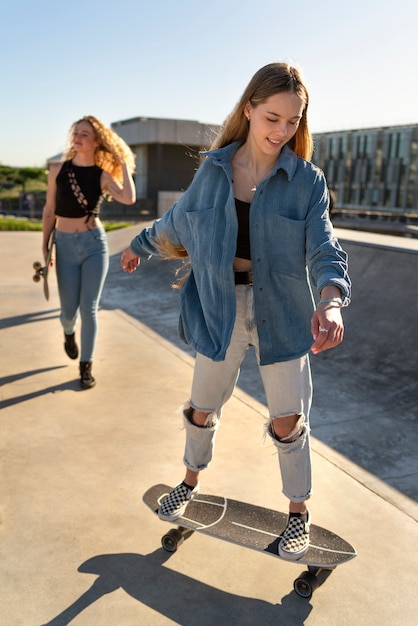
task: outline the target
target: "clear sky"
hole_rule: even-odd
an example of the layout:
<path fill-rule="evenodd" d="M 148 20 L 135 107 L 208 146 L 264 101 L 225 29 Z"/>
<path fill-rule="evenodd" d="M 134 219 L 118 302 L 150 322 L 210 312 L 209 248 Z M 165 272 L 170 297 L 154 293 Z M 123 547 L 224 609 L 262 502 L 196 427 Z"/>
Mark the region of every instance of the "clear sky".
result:
<path fill-rule="evenodd" d="M 43 167 L 47 158 L 62 151 L 71 122 L 86 114 L 95 115 L 107 123 L 139 116 L 198 120 L 204 123 L 220 124 L 234 106 L 252 75 L 262 66 L 273 61 L 290 61 L 302 69 L 310 92 L 310 128 L 315 132 L 418 122 L 418 35 L 418 3 L 414 0 L 316 0 L 72 0 L 66 3 L 55 0 L 14 0 L 3 3 L 0 15 L 0 55 L 1 61 L 0 106 L 0 163 L 4 165 Z"/>

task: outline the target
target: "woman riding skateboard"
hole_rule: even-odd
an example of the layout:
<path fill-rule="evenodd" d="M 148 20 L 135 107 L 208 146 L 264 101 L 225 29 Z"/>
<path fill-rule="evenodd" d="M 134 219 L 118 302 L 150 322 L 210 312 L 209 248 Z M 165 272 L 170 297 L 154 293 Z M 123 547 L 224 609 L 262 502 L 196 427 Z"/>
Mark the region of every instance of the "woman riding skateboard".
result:
<path fill-rule="evenodd" d="M 186 438 L 184 460 L 186 475 L 162 503 L 158 513 L 161 519 L 172 521 L 183 515 L 188 504 L 199 492 L 199 474 L 211 461 L 223 407 L 233 392 L 246 350 L 254 345 L 270 416 L 265 429 L 278 451 L 284 494 L 290 501 L 287 527 L 278 549 L 281 557 L 295 560 L 301 558 L 308 550 L 310 518 L 306 503 L 311 494 L 311 470 L 309 424 L 312 390 L 309 356 L 337 346 L 343 339 L 344 330 L 341 309 L 350 300 L 350 280 L 347 273 L 347 257 L 335 237 L 329 217 L 329 193 L 323 173 L 310 162 L 313 146 L 307 118 L 309 97 L 300 72 L 286 63 L 272 63 L 262 68 L 254 75 L 198 170 L 190 186 L 179 201 L 159 220 L 139 234 L 122 254 L 121 263 L 124 270 L 130 272 L 151 255 L 188 257 L 190 271 L 181 290 L 180 332 L 196 353 L 191 395 L 183 410 Z M 312 289 L 318 294 L 318 303 L 315 307 Z"/>

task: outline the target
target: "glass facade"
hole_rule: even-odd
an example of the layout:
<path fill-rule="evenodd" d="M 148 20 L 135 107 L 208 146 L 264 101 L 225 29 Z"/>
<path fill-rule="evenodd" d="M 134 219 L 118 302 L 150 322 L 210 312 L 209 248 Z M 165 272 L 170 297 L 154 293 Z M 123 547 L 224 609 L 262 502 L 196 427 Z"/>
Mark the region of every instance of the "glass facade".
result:
<path fill-rule="evenodd" d="M 314 134 L 315 151 L 312 159 L 325 173 L 329 187 L 333 191 L 336 207 L 345 210 L 367 210 L 379 212 L 408 213 L 418 214 L 418 125 L 413 125 L 331 132 Z"/>

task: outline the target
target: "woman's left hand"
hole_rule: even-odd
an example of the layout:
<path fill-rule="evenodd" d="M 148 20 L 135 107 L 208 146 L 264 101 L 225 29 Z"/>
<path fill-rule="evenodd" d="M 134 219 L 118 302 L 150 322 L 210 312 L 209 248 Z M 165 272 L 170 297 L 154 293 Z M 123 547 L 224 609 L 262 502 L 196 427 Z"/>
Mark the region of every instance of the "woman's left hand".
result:
<path fill-rule="evenodd" d="M 314 342 L 311 348 L 312 354 L 317 354 L 325 350 L 333 348 L 340 344 L 343 340 L 344 332 L 344 326 L 341 313 L 341 308 L 338 304 L 328 303 L 323 304 L 319 304 L 311 320 L 311 331 L 313 336 Z"/>

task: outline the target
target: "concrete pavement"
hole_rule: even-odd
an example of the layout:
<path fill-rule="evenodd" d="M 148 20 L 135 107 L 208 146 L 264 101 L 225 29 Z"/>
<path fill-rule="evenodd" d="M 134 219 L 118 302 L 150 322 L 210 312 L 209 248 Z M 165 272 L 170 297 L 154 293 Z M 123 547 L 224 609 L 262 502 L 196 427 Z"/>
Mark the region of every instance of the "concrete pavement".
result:
<path fill-rule="evenodd" d="M 169 290 L 168 265 L 151 261 L 133 276 L 124 275 L 118 268 L 119 253 L 139 227 L 109 234 L 112 261 L 100 315 L 100 335 L 93 370 L 99 384 L 92 390 L 79 391 L 77 363 L 69 360 L 63 351 L 56 286 L 52 276 L 50 303 L 44 301 L 41 286 L 31 282 L 31 263 L 40 256 L 40 233 L 0 233 L 0 256 L 3 269 L 0 289 L 1 413 L 2 420 L 0 505 L 1 513 L 0 626 L 131 626 L 177 624 L 193 626 L 269 624 L 363 626 L 415 625 L 418 606 L 414 585 L 418 572 L 416 559 L 418 504 L 390 481 L 382 479 L 383 466 L 371 472 L 353 460 L 352 445 L 348 446 L 349 457 L 325 442 L 326 423 L 317 425 L 322 437 L 318 439 L 313 425 L 313 456 L 315 492 L 310 505 L 314 521 L 343 536 L 357 547 L 359 557 L 337 569 L 308 602 L 293 593 L 293 580 L 304 568 L 195 533 L 173 556 L 160 549 L 160 537 L 167 528 L 141 502 L 142 493 L 154 482 L 175 482 L 181 478 L 184 434 L 176 410 L 189 395 L 193 358 L 170 333 L 170 341 L 157 326 L 171 327 L 176 317 L 176 294 Z M 251 375 L 243 370 L 246 388 L 239 387 L 225 410 L 214 463 L 202 477 L 204 491 L 281 509 L 285 507 L 274 449 L 262 437 L 265 408 L 251 388 Z M 410 391 L 401 413 L 410 417 L 398 425 L 385 421 L 376 424 L 389 446 L 403 443 L 402 428 L 416 425 L 411 400 L 413 389 L 405 369 L 402 379 Z M 319 388 L 315 394 L 337 404 L 334 415 L 350 406 L 346 396 L 331 395 L 323 369 L 318 368 Z M 347 434 L 347 422 L 334 418 L 331 439 L 356 441 L 355 433 Z M 343 358 L 335 367 L 341 375 L 348 372 Z M 140 321 L 141 301 L 146 301 L 144 321 Z M 324 407 L 320 399 L 314 407 L 315 417 Z M 416 472 L 416 459 L 404 459 Z M 358 390 L 365 408 L 367 391 Z M 388 449 L 382 449 L 383 464 L 387 463 Z M 167 281 L 165 296 L 159 287 Z M 374 418 L 369 406 L 366 416 Z"/>

